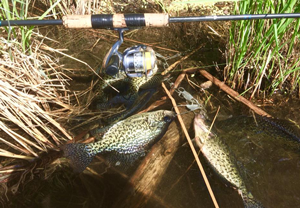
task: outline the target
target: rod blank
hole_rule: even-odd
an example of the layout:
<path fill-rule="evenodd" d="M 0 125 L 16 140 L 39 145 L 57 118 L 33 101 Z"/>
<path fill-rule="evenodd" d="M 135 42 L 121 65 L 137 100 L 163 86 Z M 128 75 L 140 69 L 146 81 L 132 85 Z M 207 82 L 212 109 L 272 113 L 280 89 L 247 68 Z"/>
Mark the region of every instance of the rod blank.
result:
<path fill-rule="evenodd" d="M 52 20 L 14 20 L 4 21 L 0 21 L 0 26 L 34 26 L 51 25 L 63 25 L 63 21 L 59 19 L 58 20 L 54 19 Z"/>
<path fill-rule="evenodd" d="M 225 21 L 242 20 L 246 20 L 263 19 L 267 19 L 286 18 L 300 18 L 300 13 L 287 13 L 283 14 L 257 14 L 233 15 L 229 15 L 209 16 L 203 16 L 183 17 L 170 17 L 169 19 L 169 23 L 195 22 L 210 21 Z"/>

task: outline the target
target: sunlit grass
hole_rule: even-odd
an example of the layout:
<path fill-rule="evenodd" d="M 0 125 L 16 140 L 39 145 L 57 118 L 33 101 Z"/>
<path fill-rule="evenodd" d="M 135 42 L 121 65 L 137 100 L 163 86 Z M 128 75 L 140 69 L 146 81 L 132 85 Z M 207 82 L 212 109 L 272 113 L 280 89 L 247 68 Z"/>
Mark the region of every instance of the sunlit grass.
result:
<path fill-rule="evenodd" d="M 20 0 L 16 1 L 10 0 L 1 0 L 0 3 L 0 19 L 3 20 L 15 20 L 38 19 L 43 19 L 49 15 L 50 14 L 56 18 L 57 16 L 56 7 L 61 8 L 60 4 L 61 0 L 53 1 L 55 2 L 49 1 L 50 5 L 51 4 L 47 10 L 42 14 L 40 16 L 34 17 L 29 17 L 28 13 L 30 6 L 29 6 L 31 2 L 30 0 Z M 24 26 L 20 27 L 4 27 L 7 33 L 7 39 L 8 41 L 13 40 L 17 40 L 21 45 L 24 53 L 26 52 L 30 52 L 31 48 L 30 47 L 30 41 L 32 33 L 34 26 Z"/>
<path fill-rule="evenodd" d="M 2 0 L 0 3 L 0 7 L 2 8 L 0 11 L 0 18 L 3 20 L 17 20 L 26 19 L 28 14 L 28 8 L 29 2 L 25 0 L 21 1 L 14 1 Z M 22 47 L 24 53 L 29 47 L 30 43 L 30 39 L 32 32 L 33 27 L 22 27 L 18 28 L 12 27 L 4 27 L 8 34 L 7 37 L 8 41 L 10 40 L 19 39 Z"/>
<path fill-rule="evenodd" d="M 230 32 L 230 44 L 229 65 L 225 73 L 225 79 L 230 83 L 233 88 L 246 90 L 251 87 L 253 88 L 251 96 L 263 91 L 271 93 L 279 89 L 288 92 L 293 92 L 299 85 L 300 62 L 299 57 L 299 33 L 300 19 L 275 19 L 271 20 L 263 20 L 241 21 L 232 22 L 232 26 Z M 257 0 L 255 1 L 252 0 L 248 1 L 242 1 L 235 6 L 235 14 L 255 14 L 278 13 L 300 13 L 300 2 L 293 0 L 285 1 L 281 0 L 277 1 L 267 0 L 268 1 Z"/>

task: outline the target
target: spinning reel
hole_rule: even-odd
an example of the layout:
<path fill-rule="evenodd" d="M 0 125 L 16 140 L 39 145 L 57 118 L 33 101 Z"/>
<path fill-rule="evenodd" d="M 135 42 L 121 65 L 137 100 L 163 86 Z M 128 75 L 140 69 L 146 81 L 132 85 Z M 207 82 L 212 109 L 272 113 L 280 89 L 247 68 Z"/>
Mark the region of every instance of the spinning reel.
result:
<path fill-rule="evenodd" d="M 157 67 L 157 59 L 154 50 L 150 47 L 142 44 L 138 45 L 128 48 L 121 54 L 118 50 L 120 46 L 123 42 L 123 32 L 127 29 L 117 29 L 119 33 L 119 40 L 115 43 L 107 54 L 104 60 L 102 67 L 108 75 L 114 76 L 118 74 L 122 71 L 129 77 L 133 78 L 134 77 L 140 77 L 144 76 L 149 77 L 156 73 Z"/>

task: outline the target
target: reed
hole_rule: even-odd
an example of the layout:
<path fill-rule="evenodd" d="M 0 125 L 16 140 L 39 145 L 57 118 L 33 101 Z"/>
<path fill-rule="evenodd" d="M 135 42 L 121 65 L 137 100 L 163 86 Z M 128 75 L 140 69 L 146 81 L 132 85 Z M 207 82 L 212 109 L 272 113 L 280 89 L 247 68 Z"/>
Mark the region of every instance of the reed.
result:
<path fill-rule="evenodd" d="M 264 93 L 271 94 L 278 90 L 289 93 L 294 92 L 297 88 L 299 91 L 300 81 L 299 75 L 300 71 L 299 48 L 299 35 L 300 19 L 275 19 L 271 20 L 265 20 L 239 21 L 233 22 L 230 31 L 229 53 L 228 58 L 229 62 L 224 72 L 224 79 L 235 89 L 242 89 L 246 91 L 251 90 L 251 97 Z M 248 1 L 242 1 L 236 4 L 235 9 L 235 14 L 254 14 L 277 13 L 300 13 L 300 5 L 299 1 L 293 0 L 280 0 L 276 1 L 272 0 L 250 0 Z"/>

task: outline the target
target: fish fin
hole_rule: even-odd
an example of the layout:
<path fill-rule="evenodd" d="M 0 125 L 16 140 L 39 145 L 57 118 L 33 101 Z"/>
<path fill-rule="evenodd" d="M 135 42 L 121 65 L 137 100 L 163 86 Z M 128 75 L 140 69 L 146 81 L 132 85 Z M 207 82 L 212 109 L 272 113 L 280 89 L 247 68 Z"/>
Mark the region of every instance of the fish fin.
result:
<path fill-rule="evenodd" d="M 264 208 L 264 207 L 261 202 L 257 201 L 249 191 L 247 194 L 242 194 L 243 201 L 245 208 Z"/>
<path fill-rule="evenodd" d="M 64 153 L 64 156 L 68 158 L 70 161 L 71 165 L 74 169 L 75 172 L 83 172 L 93 159 L 95 155 L 95 153 L 89 148 L 89 144 L 75 143 L 69 143 L 71 144 L 66 144 L 63 149 Z"/>
<path fill-rule="evenodd" d="M 109 129 L 109 127 L 110 129 L 112 125 L 107 125 L 109 126 L 102 127 L 98 127 L 91 130 L 90 129 L 90 134 L 98 140 L 100 140 L 103 136 Z"/>

